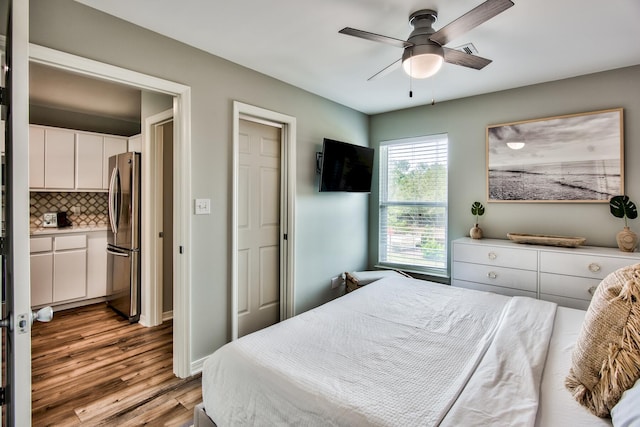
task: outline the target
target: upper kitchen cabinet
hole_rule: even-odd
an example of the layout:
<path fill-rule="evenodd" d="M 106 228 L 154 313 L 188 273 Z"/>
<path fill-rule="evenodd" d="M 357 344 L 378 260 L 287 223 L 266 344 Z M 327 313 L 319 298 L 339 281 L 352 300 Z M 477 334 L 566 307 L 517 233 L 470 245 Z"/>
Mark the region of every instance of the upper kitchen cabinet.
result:
<path fill-rule="evenodd" d="M 38 190 L 77 191 L 99 191 L 108 189 L 108 159 L 111 155 L 127 152 L 127 138 L 118 136 L 108 135 L 35 125 L 30 125 L 29 156 L 29 184 L 31 189 Z"/>
<path fill-rule="evenodd" d="M 109 170 L 108 165 L 109 157 L 118 154 L 122 153 L 127 152 L 127 138 L 109 137 L 105 137 L 104 140 L 103 163 L 103 169 L 102 188 L 108 190 L 109 188 Z"/>
<path fill-rule="evenodd" d="M 110 156 L 122 153 L 127 151 L 127 139 L 123 137 L 110 136 L 77 132 L 76 134 L 77 154 L 76 190 L 103 190 L 108 189 L 109 182 L 108 171 L 108 160 Z"/>
<path fill-rule="evenodd" d="M 142 136 L 143 135 L 140 134 L 132 136 L 128 139 L 128 151 L 131 152 L 142 152 Z"/>
<path fill-rule="evenodd" d="M 99 190 L 103 189 L 103 137 L 99 135 L 79 133 L 76 135 L 77 141 L 76 188 L 80 189 L 95 190 Z"/>
<path fill-rule="evenodd" d="M 68 190 L 74 189 L 75 149 L 75 135 L 71 132 L 61 129 L 37 127 L 30 127 L 29 151 L 30 155 L 29 170 L 30 188 L 43 189 Z"/>

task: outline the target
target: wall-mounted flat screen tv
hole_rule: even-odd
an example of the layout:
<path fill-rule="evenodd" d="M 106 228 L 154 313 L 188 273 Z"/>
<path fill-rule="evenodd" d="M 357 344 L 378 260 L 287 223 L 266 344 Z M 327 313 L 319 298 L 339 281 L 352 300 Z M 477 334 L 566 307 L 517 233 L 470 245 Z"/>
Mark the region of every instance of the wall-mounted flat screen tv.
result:
<path fill-rule="evenodd" d="M 322 162 L 320 177 L 319 191 L 324 192 L 331 192 L 335 191 L 348 192 L 370 192 L 372 176 L 374 153 L 374 149 L 325 138 L 323 143 Z"/>

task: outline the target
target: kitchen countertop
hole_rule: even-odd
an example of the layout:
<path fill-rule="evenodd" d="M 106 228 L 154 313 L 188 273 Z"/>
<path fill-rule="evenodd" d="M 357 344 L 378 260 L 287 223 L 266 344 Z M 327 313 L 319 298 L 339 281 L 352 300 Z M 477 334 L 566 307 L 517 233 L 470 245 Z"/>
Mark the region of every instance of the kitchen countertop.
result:
<path fill-rule="evenodd" d="M 30 235 L 33 236 L 49 235 L 71 233 L 78 233 L 100 231 L 106 231 L 109 227 L 106 225 L 73 225 L 69 227 L 54 228 L 52 227 L 38 227 L 30 229 Z"/>

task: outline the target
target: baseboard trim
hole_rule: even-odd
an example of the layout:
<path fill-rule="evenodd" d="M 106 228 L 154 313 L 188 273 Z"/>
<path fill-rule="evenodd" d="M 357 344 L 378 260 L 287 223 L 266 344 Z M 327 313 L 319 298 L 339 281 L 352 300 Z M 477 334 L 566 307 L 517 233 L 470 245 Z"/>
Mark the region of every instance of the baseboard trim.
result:
<path fill-rule="evenodd" d="M 204 361 L 210 356 L 206 356 L 202 358 L 192 362 L 191 365 L 191 375 L 195 375 L 202 372 Z"/>
<path fill-rule="evenodd" d="M 162 320 L 163 322 L 169 320 L 173 319 L 173 310 L 168 311 L 164 312 L 163 312 L 162 316 Z"/>

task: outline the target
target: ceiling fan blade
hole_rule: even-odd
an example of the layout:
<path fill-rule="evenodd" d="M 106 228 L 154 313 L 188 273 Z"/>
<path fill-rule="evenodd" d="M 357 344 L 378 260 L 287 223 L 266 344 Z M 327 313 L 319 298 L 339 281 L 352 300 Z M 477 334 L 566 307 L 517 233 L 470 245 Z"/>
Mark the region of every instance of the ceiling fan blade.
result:
<path fill-rule="evenodd" d="M 483 68 L 492 62 L 492 60 L 477 56 L 468 54 L 464 52 L 449 48 L 444 47 L 444 61 L 449 63 L 479 70 Z"/>
<path fill-rule="evenodd" d="M 397 47 L 403 48 L 413 46 L 413 44 L 406 41 L 365 31 L 356 29 L 350 27 L 346 27 L 339 31 L 339 33 L 347 35 L 353 36 L 372 41 L 385 43 Z"/>
<path fill-rule="evenodd" d="M 450 41 L 474 28 L 513 6 L 515 4 L 510 0 L 488 0 L 478 6 L 434 33 L 429 39 L 443 46 Z"/>
<path fill-rule="evenodd" d="M 370 81 L 381 77 L 386 75 L 395 70 L 399 66 L 401 62 L 401 58 L 394 62 L 378 72 L 367 79 L 367 81 Z"/>

